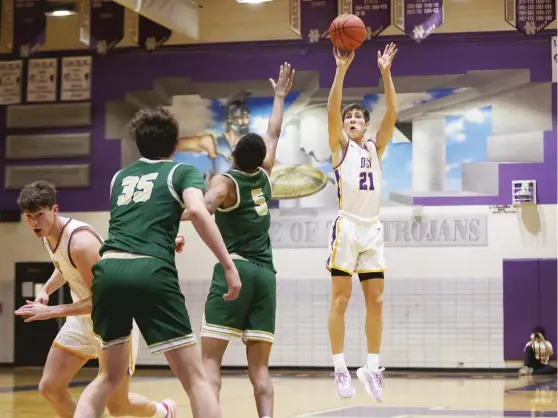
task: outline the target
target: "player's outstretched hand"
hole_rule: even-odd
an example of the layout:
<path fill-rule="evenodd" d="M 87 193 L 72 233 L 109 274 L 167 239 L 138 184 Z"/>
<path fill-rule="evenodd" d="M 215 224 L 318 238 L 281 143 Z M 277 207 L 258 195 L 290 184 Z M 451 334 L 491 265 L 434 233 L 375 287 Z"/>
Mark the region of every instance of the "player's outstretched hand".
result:
<path fill-rule="evenodd" d="M 185 238 L 183 234 L 178 234 L 175 240 L 175 249 L 177 253 L 181 253 L 183 251 L 185 244 Z"/>
<path fill-rule="evenodd" d="M 226 301 L 231 301 L 237 299 L 239 295 L 242 285 L 240 279 L 239 274 L 233 262 L 231 267 L 224 270 L 225 277 L 228 285 L 228 292 L 222 297 Z"/>
<path fill-rule="evenodd" d="M 14 312 L 16 316 L 20 316 L 24 318 L 24 322 L 30 322 L 40 320 L 47 320 L 53 318 L 52 311 L 52 307 L 36 302 L 26 300 L 26 304 L 24 305 Z"/>
<path fill-rule="evenodd" d="M 385 48 L 383 52 L 377 51 L 377 60 L 379 69 L 382 73 L 390 71 L 392 63 L 398 50 L 397 49 L 395 43 L 389 43 Z"/>
<path fill-rule="evenodd" d="M 346 52 L 338 50 L 336 47 L 333 47 L 333 52 L 335 59 L 337 68 L 344 69 L 344 70 L 348 69 L 348 68 L 352 62 L 355 56 L 355 52 L 354 51 Z"/>
<path fill-rule="evenodd" d="M 286 97 L 289 93 L 293 84 L 295 73 L 294 69 L 291 70 L 291 64 L 287 62 L 280 66 L 279 76 L 276 83 L 271 77 L 269 80 L 274 90 L 276 95 L 281 95 L 279 96 Z"/>

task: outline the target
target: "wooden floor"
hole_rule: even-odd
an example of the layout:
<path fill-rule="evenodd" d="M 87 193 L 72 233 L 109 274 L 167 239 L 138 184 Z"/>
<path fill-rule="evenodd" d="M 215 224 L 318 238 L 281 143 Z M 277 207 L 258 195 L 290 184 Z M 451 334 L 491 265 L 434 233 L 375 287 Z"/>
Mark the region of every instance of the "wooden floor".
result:
<path fill-rule="evenodd" d="M 386 373 L 384 394 L 385 402 L 380 405 L 367 396 L 356 377 L 357 397 L 344 401 L 335 397 L 333 380 L 328 376 L 328 372 L 297 372 L 274 372 L 275 396 L 275 418 L 292 417 L 307 415 L 323 418 L 354 417 L 399 418 L 422 417 L 426 418 L 475 417 L 557 417 L 557 386 L 555 377 L 519 377 L 513 374 L 498 375 L 492 374 L 478 374 Z M 46 418 L 55 417 L 47 402 L 36 392 L 41 370 L 26 370 L 0 369 L 0 418 Z M 138 370 L 132 381 L 133 390 L 154 400 L 172 398 L 179 404 L 179 418 L 191 418 L 188 399 L 175 378 L 167 370 L 155 371 Z M 221 400 L 223 418 L 257 418 L 249 382 L 243 372 L 229 372 L 224 379 Z M 84 370 L 76 377 L 72 391 L 78 396 L 94 375 L 95 370 Z"/>

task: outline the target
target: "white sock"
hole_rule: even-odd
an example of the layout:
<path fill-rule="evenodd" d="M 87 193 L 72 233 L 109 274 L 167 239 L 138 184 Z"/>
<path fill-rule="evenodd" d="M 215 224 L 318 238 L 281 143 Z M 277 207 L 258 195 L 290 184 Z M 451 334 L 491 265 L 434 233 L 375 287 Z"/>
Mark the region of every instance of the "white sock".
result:
<path fill-rule="evenodd" d="M 344 355 L 343 353 L 339 354 L 335 354 L 333 355 L 333 359 L 334 367 L 337 368 L 346 368 L 346 365 Z"/>
<path fill-rule="evenodd" d="M 372 371 L 377 371 L 379 368 L 379 354 L 373 354 L 369 353 L 367 357 L 367 362 L 366 364 L 368 369 Z"/>
<path fill-rule="evenodd" d="M 168 414 L 168 410 L 162 403 L 156 402 L 156 406 L 157 410 L 153 418 L 166 418 Z"/>

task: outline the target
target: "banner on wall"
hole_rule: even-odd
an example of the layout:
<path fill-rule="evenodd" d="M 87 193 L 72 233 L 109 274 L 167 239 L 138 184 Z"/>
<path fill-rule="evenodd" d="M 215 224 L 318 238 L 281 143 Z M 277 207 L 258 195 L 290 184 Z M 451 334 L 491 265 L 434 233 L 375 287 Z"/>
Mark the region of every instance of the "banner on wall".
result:
<path fill-rule="evenodd" d="M 419 220 L 408 217 L 393 217 L 381 219 L 384 229 L 384 239 L 386 247 L 456 247 L 487 246 L 487 223 L 486 216 L 479 215 L 468 217 L 430 217 Z M 328 246 L 332 222 L 335 218 L 335 214 L 329 217 L 307 215 L 303 216 L 283 216 L 277 215 L 272 217 L 270 232 L 271 241 L 274 248 L 323 248 Z"/>
<path fill-rule="evenodd" d="M 444 19 L 443 0 L 394 0 L 394 25 L 415 41 L 419 43 L 423 41 L 439 27 L 444 23 Z"/>
<path fill-rule="evenodd" d="M 91 0 L 77 0 L 78 15 L 79 27 L 79 38 L 81 43 L 86 46 L 89 47 L 91 43 Z"/>
<path fill-rule="evenodd" d="M 373 3 L 368 0 L 342 0 L 341 7 L 341 14 L 353 14 L 359 17 L 365 25 L 367 33 L 367 40 L 380 34 L 391 25 L 391 0 L 375 0 Z"/>
<path fill-rule="evenodd" d="M 92 56 L 79 56 L 77 57 L 66 57 L 62 58 L 61 82 L 60 101 L 85 101 L 91 99 L 91 84 Z"/>
<path fill-rule="evenodd" d="M 337 0 L 289 0 L 289 5 L 290 17 L 289 15 L 290 28 L 293 32 L 309 43 L 318 43 L 319 41 L 328 37 L 328 30 L 331 23 L 338 15 L 338 5 Z"/>
<path fill-rule="evenodd" d="M 166 43 L 172 34 L 173 31 L 131 10 L 126 9 L 126 25 L 129 36 L 133 43 L 148 51 L 153 51 Z"/>
<path fill-rule="evenodd" d="M 123 39 L 124 35 L 125 8 L 119 4 L 111 0 L 91 0 L 90 33 L 94 40 L 96 49 L 98 53 L 104 54 L 113 48 Z"/>
<path fill-rule="evenodd" d="M 534 35 L 543 30 L 556 19 L 556 5 L 555 0 L 505 0 L 505 21 L 525 35 Z"/>
<path fill-rule="evenodd" d="M 558 47 L 557 43 L 558 41 L 558 37 L 554 35 L 551 39 L 551 47 L 552 69 L 552 82 L 556 83 L 558 80 Z"/>
<path fill-rule="evenodd" d="M 43 0 L 13 0 L 13 23 L 12 21 L 13 34 L 12 51 L 17 54 L 26 57 L 33 53 L 36 49 L 43 45 L 45 41 L 46 17 L 44 8 L 46 2 Z"/>
<path fill-rule="evenodd" d="M 52 102 L 56 101 L 57 81 L 57 58 L 51 59 L 31 59 L 28 61 L 27 78 L 27 102 Z"/>
<path fill-rule="evenodd" d="M 0 62 L 0 105 L 4 105 L 17 104 L 21 103 L 21 91 L 22 69 L 23 68 L 21 59 L 14 61 L 4 61 Z"/>

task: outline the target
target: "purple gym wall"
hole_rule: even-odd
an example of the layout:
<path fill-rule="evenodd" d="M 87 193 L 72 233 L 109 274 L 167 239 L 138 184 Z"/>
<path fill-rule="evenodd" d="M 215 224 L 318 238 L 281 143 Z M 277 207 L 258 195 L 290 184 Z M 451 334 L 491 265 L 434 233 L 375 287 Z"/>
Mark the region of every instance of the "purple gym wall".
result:
<path fill-rule="evenodd" d="M 290 61 L 297 70 L 320 70 L 320 87 L 327 88 L 330 84 L 335 70 L 330 47 L 327 43 L 309 46 L 300 42 L 281 42 L 203 45 L 184 48 L 174 51 L 160 51 L 153 54 L 117 52 L 104 56 L 95 56 L 93 67 L 93 91 L 92 96 L 94 117 L 92 155 L 86 159 L 66 159 L 67 163 L 88 162 L 92 163 L 92 187 L 82 190 L 60 190 L 59 201 L 64 211 L 100 211 L 108 209 L 108 188 L 112 174 L 120 168 L 120 147 L 117 141 L 107 141 L 104 137 L 104 105 L 107 100 L 121 100 L 127 91 L 152 89 L 154 79 L 161 77 L 189 77 L 195 81 L 229 81 L 267 79 L 283 61 Z M 514 32 L 476 34 L 434 35 L 422 44 L 417 44 L 405 37 L 383 38 L 368 42 L 358 54 L 362 57 L 354 62 L 346 82 L 346 87 L 375 85 L 379 77 L 375 59 L 375 50 L 392 39 L 399 44 L 398 65 L 393 68 L 393 76 L 455 74 L 461 74 L 471 70 L 529 69 L 532 82 L 542 82 L 551 80 L 551 62 L 548 32 L 530 37 Z M 545 162 L 537 164 L 520 164 L 501 167 L 500 174 L 502 181 L 510 179 L 509 170 L 514 170 L 514 178 L 519 178 L 517 168 L 524 169 L 527 177 L 538 181 L 540 203 L 556 203 L 556 165 L 549 162 L 546 157 L 556 156 L 556 142 L 552 140 L 552 133 L 545 138 Z M 453 204 L 494 204 L 510 201 L 510 192 L 498 197 L 456 201 L 449 198 L 435 200 L 431 198 L 415 199 L 415 203 L 426 205 Z M 15 209 L 17 192 L 1 190 L 0 195 L 0 209 Z M 3 172 L 0 178 L 3 184 Z"/>
<path fill-rule="evenodd" d="M 545 328 L 547 339 L 556 347 L 557 341 L 557 259 L 509 259 L 503 261 L 503 287 L 504 309 L 504 360 L 522 360 L 524 348 L 534 327 L 541 326 Z"/>

